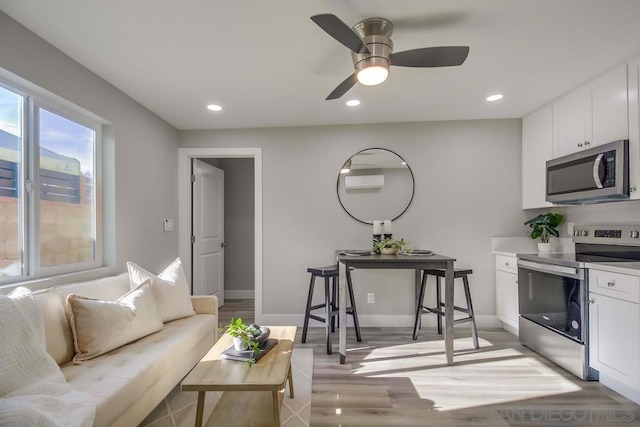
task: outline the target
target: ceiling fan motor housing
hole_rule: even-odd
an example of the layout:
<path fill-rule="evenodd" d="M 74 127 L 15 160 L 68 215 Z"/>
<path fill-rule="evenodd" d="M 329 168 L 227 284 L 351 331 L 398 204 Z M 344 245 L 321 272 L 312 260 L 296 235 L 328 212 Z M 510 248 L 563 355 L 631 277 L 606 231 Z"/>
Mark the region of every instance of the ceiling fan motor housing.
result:
<path fill-rule="evenodd" d="M 381 66 L 388 69 L 390 65 L 390 59 L 393 49 L 393 44 L 390 37 L 393 32 L 393 26 L 391 22 L 383 18 L 367 18 L 354 25 L 353 29 L 361 38 L 370 51 L 370 53 L 360 53 L 352 52 L 352 58 L 356 73 L 361 70 L 370 66 Z"/>

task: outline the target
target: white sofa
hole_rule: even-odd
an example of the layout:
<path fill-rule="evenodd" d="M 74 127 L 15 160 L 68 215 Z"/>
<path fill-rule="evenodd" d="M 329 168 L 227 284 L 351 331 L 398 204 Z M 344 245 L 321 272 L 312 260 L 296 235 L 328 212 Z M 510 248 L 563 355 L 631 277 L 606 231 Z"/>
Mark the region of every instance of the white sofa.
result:
<path fill-rule="evenodd" d="M 104 300 L 114 300 L 131 290 L 127 273 L 95 280 L 59 286 L 36 292 L 35 297 L 43 311 L 45 323 L 46 347 L 48 352 L 60 366 L 69 384 L 78 390 L 88 393 L 95 398 L 97 407 L 94 426 L 137 426 L 185 376 L 211 347 L 217 339 L 218 318 L 217 309 L 217 300 L 215 296 L 192 296 L 191 300 L 196 315 L 165 323 L 163 328 L 157 332 L 78 365 L 71 361 L 74 355 L 74 342 L 65 306 L 68 293 Z"/>

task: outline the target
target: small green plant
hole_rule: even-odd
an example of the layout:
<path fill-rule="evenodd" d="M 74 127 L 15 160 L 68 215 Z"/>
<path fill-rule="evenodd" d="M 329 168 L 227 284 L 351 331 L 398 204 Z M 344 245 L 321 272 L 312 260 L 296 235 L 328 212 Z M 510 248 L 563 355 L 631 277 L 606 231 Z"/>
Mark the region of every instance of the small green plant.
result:
<path fill-rule="evenodd" d="M 408 246 L 410 242 L 407 242 L 402 238 L 398 240 L 395 240 L 391 238 L 382 238 L 382 239 L 374 241 L 373 248 L 373 253 L 380 254 L 384 248 L 398 249 L 396 250 L 401 251 Z"/>
<path fill-rule="evenodd" d="M 252 324 L 248 325 L 243 322 L 242 318 L 238 317 L 236 320 L 232 318 L 230 322 L 227 326 L 227 331 L 232 337 L 240 339 L 247 348 L 249 350 L 251 350 L 251 356 L 247 361 L 248 365 L 251 366 L 257 361 L 252 357 L 259 352 L 259 342 L 255 338 L 259 336 L 261 333 L 260 327 Z"/>
<path fill-rule="evenodd" d="M 563 220 L 563 215 L 549 212 L 545 214 L 541 214 L 525 222 L 524 225 L 528 225 L 532 230 L 529 236 L 534 240 L 539 238 L 542 243 L 548 243 L 550 236 L 560 237 L 557 228 Z"/>

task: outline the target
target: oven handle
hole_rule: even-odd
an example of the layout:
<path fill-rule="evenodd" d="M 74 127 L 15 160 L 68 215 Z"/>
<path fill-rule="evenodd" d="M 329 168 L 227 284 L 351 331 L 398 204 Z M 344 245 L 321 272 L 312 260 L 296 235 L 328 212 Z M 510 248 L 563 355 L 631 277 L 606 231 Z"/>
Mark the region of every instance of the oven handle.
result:
<path fill-rule="evenodd" d="M 518 259 L 517 263 L 518 267 L 526 268 L 527 269 L 546 273 L 550 274 L 555 275 L 573 278 L 580 280 L 582 280 L 584 275 L 583 270 L 575 268 L 555 265 L 532 262 L 524 260 Z"/>

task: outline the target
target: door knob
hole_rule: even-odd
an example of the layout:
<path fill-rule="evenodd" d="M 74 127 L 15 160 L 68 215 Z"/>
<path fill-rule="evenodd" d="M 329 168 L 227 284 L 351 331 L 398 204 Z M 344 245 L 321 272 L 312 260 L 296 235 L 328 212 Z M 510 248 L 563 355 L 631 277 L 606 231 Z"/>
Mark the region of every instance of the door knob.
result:
<path fill-rule="evenodd" d="M 226 244 L 223 242 L 221 242 L 220 247 L 224 248 L 225 246 L 226 248 Z"/>

